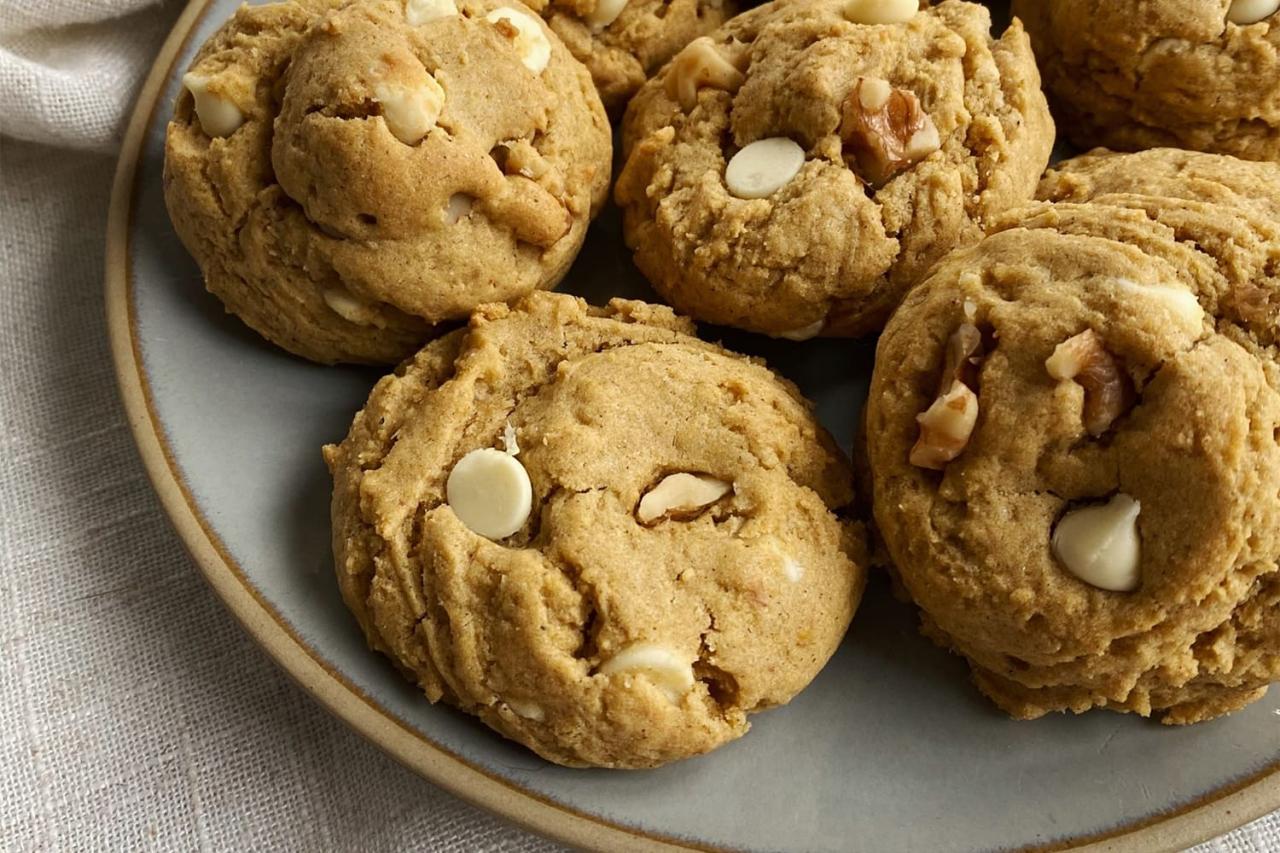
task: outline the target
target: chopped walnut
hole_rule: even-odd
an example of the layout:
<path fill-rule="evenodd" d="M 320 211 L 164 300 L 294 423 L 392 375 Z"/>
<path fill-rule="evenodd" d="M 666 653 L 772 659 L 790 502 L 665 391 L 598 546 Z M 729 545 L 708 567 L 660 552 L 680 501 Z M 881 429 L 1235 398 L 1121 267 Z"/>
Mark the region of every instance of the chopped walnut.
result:
<path fill-rule="evenodd" d="M 1104 348 L 1098 335 L 1090 328 L 1057 345 L 1045 363 L 1046 371 L 1056 380 L 1075 380 L 1084 390 L 1083 424 L 1090 435 L 1096 437 L 1102 435 L 1123 414 L 1133 405 L 1135 394 L 1131 381 L 1122 371 L 1116 358 Z"/>
<path fill-rule="evenodd" d="M 982 334 L 972 322 L 965 322 L 956 329 L 948 340 L 946 357 L 942 379 L 944 385 L 952 380 L 957 380 L 971 387 L 976 385 L 977 364 L 982 354 Z"/>
<path fill-rule="evenodd" d="M 642 524 L 651 525 L 663 519 L 688 520 L 696 517 L 707 507 L 716 502 L 732 491 L 732 484 L 705 474 L 693 474 L 682 472 L 667 476 L 644 495 L 639 502 L 636 513 L 638 519 Z"/>
<path fill-rule="evenodd" d="M 909 455 L 909 461 L 918 467 L 941 470 L 964 450 L 975 426 L 979 408 L 977 396 L 971 388 L 976 384 L 976 368 L 982 354 L 982 336 L 966 309 L 967 320 L 954 331 L 948 340 L 938 396 L 926 411 L 916 417 L 921 429 L 918 438 Z"/>
<path fill-rule="evenodd" d="M 860 77 L 843 104 L 843 117 L 840 128 L 841 138 L 851 151 L 860 173 L 872 186 L 881 186 L 896 174 L 940 148 L 941 142 L 938 130 L 913 93 L 892 87 L 887 81 L 878 78 Z"/>
<path fill-rule="evenodd" d="M 667 75 L 665 85 L 667 95 L 681 104 L 682 109 L 689 111 L 696 105 L 698 88 L 708 87 L 735 93 L 745 80 L 744 72 L 747 64 L 746 46 L 735 43 L 719 48 L 710 37 L 702 36 L 689 43 L 672 61 L 672 66 Z"/>
<path fill-rule="evenodd" d="M 940 471 L 964 450 L 972 433 L 978 413 L 978 402 L 976 394 L 962 382 L 955 380 L 947 391 L 938 397 L 926 411 L 916 417 L 920 427 L 920 434 L 910 453 L 909 461 L 916 466 Z"/>

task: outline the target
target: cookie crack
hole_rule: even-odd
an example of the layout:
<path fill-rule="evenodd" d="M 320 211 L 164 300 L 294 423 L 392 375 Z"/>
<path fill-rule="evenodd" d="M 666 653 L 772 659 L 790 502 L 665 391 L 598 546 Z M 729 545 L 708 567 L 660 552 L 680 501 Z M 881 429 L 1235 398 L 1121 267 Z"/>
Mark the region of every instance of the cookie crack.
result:
<path fill-rule="evenodd" d="M 555 555 L 543 552 L 543 556 L 547 563 L 561 573 L 578 594 L 582 606 L 581 621 L 578 644 L 570 653 L 573 658 L 587 663 L 589 668 L 593 672 L 600 662 L 599 636 L 604 627 L 601 612 L 598 589 L 594 584 L 584 580 L 582 567 L 564 554 Z"/>
<path fill-rule="evenodd" d="M 695 680 L 703 684 L 711 701 L 722 719 L 728 719 L 734 711 L 740 708 L 740 688 L 737 678 L 730 672 L 714 663 L 715 653 L 707 638 L 719 633 L 714 612 L 708 612 L 708 626 L 699 634 L 699 648 L 696 659 L 692 666 Z"/>
<path fill-rule="evenodd" d="M 205 183 L 209 186 L 211 195 L 219 212 L 223 218 L 228 220 L 233 219 L 228 208 L 219 182 L 214 179 L 211 172 L 212 164 L 210 157 L 206 154 L 201 160 L 201 173 Z M 236 225 L 235 232 L 238 238 L 240 225 Z"/>
<path fill-rule="evenodd" d="M 545 516 L 555 501 L 563 496 L 580 495 L 612 491 L 612 487 L 605 485 L 574 489 L 557 483 L 551 487 L 538 502 L 536 512 L 531 512 L 530 516 L 531 522 L 526 536 L 521 537 L 525 542 L 524 547 L 534 547 L 535 544 L 544 546 L 549 544 L 547 538 L 542 536 L 545 525 Z"/>

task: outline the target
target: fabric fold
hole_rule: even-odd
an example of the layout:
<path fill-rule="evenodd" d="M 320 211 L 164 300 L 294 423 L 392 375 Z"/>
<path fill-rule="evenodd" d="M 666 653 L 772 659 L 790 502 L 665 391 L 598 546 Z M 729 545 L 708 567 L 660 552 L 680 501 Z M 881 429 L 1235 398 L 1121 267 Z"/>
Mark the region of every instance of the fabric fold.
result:
<path fill-rule="evenodd" d="M 137 0 L 65 0 L 48 4 L 48 25 L 18 31 L 13 22 L 29 11 L 30 0 L 5 0 L 0 5 L 0 105 L 0 134 L 56 147 L 105 152 L 116 151 L 131 107 L 161 42 L 181 4 L 172 2 L 152 6 Z M 92 9 L 119 13 L 93 23 L 61 24 L 67 17 L 81 17 Z"/>

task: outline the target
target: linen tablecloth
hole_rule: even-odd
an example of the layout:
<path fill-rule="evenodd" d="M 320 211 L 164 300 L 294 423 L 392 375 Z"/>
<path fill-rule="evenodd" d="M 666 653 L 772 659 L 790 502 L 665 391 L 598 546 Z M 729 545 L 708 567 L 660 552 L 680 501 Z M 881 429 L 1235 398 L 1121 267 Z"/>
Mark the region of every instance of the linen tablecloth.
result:
<path fill-rule="evenodd" d="M 115 152 L 137 88 L 181 4 L 148 0 L 0 0 L 0 472 L 0 849 L 27 850 L 510 850 L 554 850 L 555 846 L 467 805 L 403 769 L 321 709 L 260 652 L 208 589 L 171 530 L 146 480 L 117 398 L 105 332 L 102 293 L 104 227 Z M 1280 849 L 1280 816 L 1272 815 L 1201 848 L 1239 853 Z"/>

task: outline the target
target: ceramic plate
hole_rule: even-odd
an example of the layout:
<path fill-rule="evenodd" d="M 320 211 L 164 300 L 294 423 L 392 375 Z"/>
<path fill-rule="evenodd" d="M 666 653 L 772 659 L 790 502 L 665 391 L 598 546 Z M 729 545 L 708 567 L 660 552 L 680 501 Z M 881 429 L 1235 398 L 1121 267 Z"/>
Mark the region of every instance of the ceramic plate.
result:
<path fill-rule="evenodd" d="M 462 714 L 430 705 L 380 657 L 368 651 L 332 580 L 328 512 L 330 482 L 318 448 L 342 437 L 378 372 L 314 366 L 270 347 L 232 317 L 203 288 L 198 271 L 179 243 L 164 211 L 161 182 L 163 134 L 181 73 L 199 44 L 234 10 L 239 0 L 194 0 L 162 50 L 137 106 L 116 177 L 108 239 L 107 298 L 114 356 L 129 416 L 151 478 L 179 532 L 215 590 L 261 644 L 320 701 L 371 740 L 433 782 L 540 832 L 578 845 L 614 849 L 660 849 L 669 845 L 764 850 L 876 849 L 942 851 L 1097 845 L 1128 850 L 1180 847 L 1224 831 L 1280 805 L 1280 695 L 1226 719 L 1179 730 L 1104 712 L 1015 723 L 996 712 L 968 683 L 965 665 L 918 636 L 912 611 L 874 582 L 840 651 L 811 687 L 788 706 L 756 716 L 750 735 L 707 756 L 649 772 L 572 771 L 547 764 Z M 704 329 L 733 348 L 763 355 L 814 399 L 827 426 L 847 445 L 867 384 L 873 351 L 871 342 L 771 343 L 749 336 Z M 616 210 L 598 220 L 565 288 L 598 302 L 614 294 L 653 298 L 623 248 Z"/>

